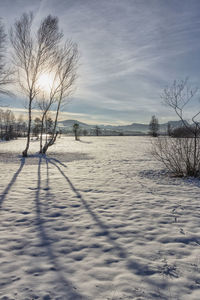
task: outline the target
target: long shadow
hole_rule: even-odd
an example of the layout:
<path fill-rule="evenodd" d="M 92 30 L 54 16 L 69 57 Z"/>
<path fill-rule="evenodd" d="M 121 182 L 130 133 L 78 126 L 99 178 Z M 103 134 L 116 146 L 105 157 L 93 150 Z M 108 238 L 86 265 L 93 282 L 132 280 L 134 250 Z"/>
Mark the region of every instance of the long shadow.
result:
<path fill-rule="evenodd" d="M 58 160 L 59 159 L 53 158 L 47 158 L 46 156 L 44 157 L 46 160 L 48 166 L 48 160 L 52 160 L 58 163 L 64 167 L 67 168 L 67 165 Z"/>
<path fill-rule="evenodd" d="M 46 162 L 46 189 L 49 189 L 49 165 L 47 159 Z"/>
<path fill-rule="evenodd" d="M 156 270 L 154 270 L 150 269 L 147 265 L 142 264 L 138 261 L 129 259 L 129 256 L 126 250 L 120 245 L 116 242 L 116 237 L 111 233 L 111 229 L 108 225 L 104 224 L 96 213 L 92 210 L 90 206 L 80 193 L 76 188 L 71 181 L 65 174 L 59 166 L 55 163 L 54 159 L 45 157 L 47 158 L 50 163 L 56 167 L 67 182 L 72 190 L 80 200 L 89 214 L 95 222 L 99 227 L 101 231 L 102 232 L 98 235 L 100 236 L 104 236 L 113 247 L 119 258 L 125 260 L 128 270 L 134 273 L 135 274 L 143 276 L 147 276 L 152 275 L 156 273 Z"/>
<path fill-rule="evenodd" d="M 54 251 L 51 238 L 46 232 L 44 224 L 44 220 L 42 217 L 41 204 L 40 200 L 41 180 L 41 169 L 42 157 L 39 158 L 38 169 L 38 177 L 37 188 L 35 196 L 36 221 L 36 226 L 38 227 L 38 231 L 39 237 L 41 241 L 41 247 L 45 247 L 46 249 L 49 261 L 53 266 L 55 271 L 56 271 L 57 281 L 58 283 L 61 287 L 61 291 L 65 293 L 66 298 L 63 299 L 73 300 L 84 299 L 82 295 L 77 292 L 73 286 L 72 282 L 66 279 L 63 271 L 58 259 L 54 253 Z M 47 184 L 49 180 L 47 177 Z"/>
<path fill-rule="evenodd" d="M 45 160 L 46 162 L 46 187 L 43 189 L 47 192 L 46 193 L 47 198 L 51 196 L 51 193 L 49 192 L 50 188 L 49 181 L 49 165 L 47 160 Z M 45 203 L 48 204 L 48 202 Z"/>
<path fill-rule="evenodd" d="M 19 167 L 15 174 L 13 176 L 11 180 L 8 184 L 6 188 L 4 190 L 0 198 L 0 210 L 1 208 L 3 203 L 7 195 L 12 187 L 16 181 L 16 180 L 23 168 L 25 163 L 25 158 L 21 158 L 21 162 Z"/>
<path fill-rule="evenodd" d="M 93 142 L 81 141 L 83 140 L 79 140 L 77 141 L 83 143 L 87 144 L 91 144 Z"/>

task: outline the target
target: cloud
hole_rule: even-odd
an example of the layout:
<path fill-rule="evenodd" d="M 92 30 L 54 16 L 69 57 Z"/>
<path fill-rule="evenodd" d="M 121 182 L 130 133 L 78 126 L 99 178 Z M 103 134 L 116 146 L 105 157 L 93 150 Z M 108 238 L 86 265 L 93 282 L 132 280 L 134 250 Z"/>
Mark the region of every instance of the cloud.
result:
<path fill-rule="evenodd" d="M 175 79 L 190 76 L 193 81 L 198 83 L 200 72 L 199 52 L 200 48 L 200 1 L 174 0 L 163 1 L 157 0 L 148 1 L 142 0 L 111 0 L 107 1 L 85 0 L 67 0 L 48 0 L 39 1 L 19 0 L 15 1 L 0 1 L 0 9 L 4 17 L 9 20 L 9 24 L 25 10 L 28 11 L 32 9 L 36 14 L 35 25 L 40 22 L 40 19 L 50 13 L 58 16 L 65 36 L 78 43 L 81 55 L 77 88 L 72 103 L 67 108 L 73 113 L 82 114 L 87 110 L 88 119 L 96 118 L 97 122 L 109 120 L 127 122 L 134 120 L 147 122 L 153 113 L 159 113 L 162 119 L 167 114 L 171 119 L 171 113 L 160 104 L 160 94 L 163 88 Z M 10 8 L 12 3 L 12 11 Z"/>

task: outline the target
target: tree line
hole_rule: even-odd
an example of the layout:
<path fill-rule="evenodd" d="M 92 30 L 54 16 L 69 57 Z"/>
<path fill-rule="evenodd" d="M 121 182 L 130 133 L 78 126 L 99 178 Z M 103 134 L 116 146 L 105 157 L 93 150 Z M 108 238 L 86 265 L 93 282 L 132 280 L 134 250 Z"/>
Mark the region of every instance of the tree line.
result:
<path fill-rule="evenodd" d="M 0 109 L 0 139 L 8 141 L 12 139 L 14 139 L 18 137 L 26 137 L 27 133 L 27 125 L 23 118 L 24 117 L 20 115 L 17 119 L 14 114 L 11 110 L 7 109 L 6 110 Z"/>
<path fill-rule="evenodd" d="M 9 109 L 5 109 L 7 110 L 0 109 L 0 139 L 3 140 L 7 141 L 21 137 L 27 137 L 27 123 L 24 119 L 23 115 L 20 115 L 17 119 L 14 113 Z M 50 136 L 51 136 L 53 128 L 53 119 L 49 116 L 47 116 L 44 123 L 42 129 L 42 121 L 40 117 L 37 117 L 33 120 L 31 130 L 32 136 L 37 138 L 38 140 L 41 134 L 43 134 L 43 139 L 44 137 L 47 141 Z M 58 133 L 61 133 L 60 129 Z"/>

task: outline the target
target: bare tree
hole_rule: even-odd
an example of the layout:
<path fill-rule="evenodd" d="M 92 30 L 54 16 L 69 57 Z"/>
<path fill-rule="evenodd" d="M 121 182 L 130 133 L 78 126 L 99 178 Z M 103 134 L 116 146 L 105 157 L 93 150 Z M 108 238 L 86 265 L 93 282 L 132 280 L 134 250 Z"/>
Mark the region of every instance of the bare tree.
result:
<path fill-rule="evenodd" d="M 163 93 L 161 96 L 161 98 L 165 104 L 173 109 L 182 122 L 182 123 L 185 127 L 190 129 L 191 133 L 192 131 L 195 136 L 195 131 L 198 127 L 199 122 L 195 119 L 200 115 L 200 111 L 195 114 L 192 118 L 193 125 L 196 125 L 192 127 L 185 121 L 184 116 L 184 112 L 185 108 L 189 102 L 193 99 L 196 94 L 198 90 L 195 86 L 195 88 L 191 88 L 188 83 L 188 78 L 185 79 L 178 82 L 175 80 L 172 85 L 164 89 Z"/>
<path fill-rule="evenodd" d="M 18 119 L 17 117 L 16 127 L 17 135 L 18 137 L 22 137 L 23 135 L 24 120 L 23 115 L 19 115 Z"/>
<path fill-rule="evenodd" d="M 16 119 L 14 113 L 10 110 L 8 109 L 4 111 L 5 110 L 0 109 L 0 126 L 1 130 L 0 133 L 0 138 L 5 140 L 9 140 L 17 137 L 16 123 Z"/>
<path fill-rule="evenodd" d="M 74 123 L 73 125 L 73 129 L 75 137 L 75 140 L 78 141 L 79 140 L 78 136 L 79 124 L 78 123 Z"/>
<path fill-rule="evenodd" d="M 154 137 L 157 137 L 158 135 L 159 128 L 159 124 L 158 119 L 154 116 L 156 115 L 153 115 L 151 120 L 149 124 L 149 134 Z"/>
<path fill-rule="evenodd" d="M 58 50 L 55 56 L 54 67 L 52 71 L 54 76 L 52 87 L 50 92 L 49 103 L 44 111 L 45 115 L 54 102 L 56 105 L 56 110 L 52 132 L 51 137 L 45 144 L 40 151 L 41 153 L 45 154 L 49 147 L 54 144 L 59 133 L 57 129 L 57 125 L 60 111 L 67 102 L 69 95 L 72 93 L 74 84 L 76 79 L 76 75 L 78 58 L 78 52 L 77 45 L 70 41 Z"/>
<path fill-rule="evenodd" d="M 165 104 L 173 109 L 182 122 L 183 125 L 187 132 L 187 137 L 182 138 L 164 137 L 159 138 L 155 141 L 154 146 L 153 152 L 156 158 L 162 162 L 168 169 L 178 176 L 192 176 L 196 177 L 200 175 L 200 143 L 199 134 L 200 132 L 199 123 L 197 119 L 200 115 L 200 111 L 194 113 L 191 119 L 192 124 L 189 124 L 184 118 L 187 105 L 193 100 L 197 92 L 197 88 L 193 88 L 189 86 L 187 79 L 178 82 L 174 81 L 172 85 L 163 91 L 162 98 Z"/>
<path fill-rule="evenodd" d="M 10 69 L 6 68 L 5 55 L 5 50 L 6 36 L 5 32 L 4 27 L 0 21 L 0 93 L 3 94 L 9 94 L 9 91 L 5 88 L 12 82 L 11 77 L 12 73 Z"/>
<path fill-rule="evenodd" d="M 101 131 L 99 127 L 97 126 L 95 126 L 95 132 L 96 136 L 99 136 L 101 133 Z"/>
<path fill-rule="evenodd" d="M 168 136 L 171 136 L 172 134 L 172 127 L 169 121 L 167 124 L 167 132 Z"/>
<path fill-rule="evenodd" d="M 28 100 L 28 127 L 26 147 L 22 154 L 26 157 L 29 149 L 31 128 L 32 114 L 32 102 L 41 91 L 38 81 L 39 78 L 44 72 L 52 67 L 52 60 L 55 54 L 58 45 L 62 37 L 62 33 L 59 31 L 58 22 L 58 18 L 48 15 L 41 23 L 35 36 L 32 29 L 33 17 L 33 13 L 24 13 L 19 20 L 15 22 L 10 35 L 13 48 L 13 63 L 15 64 L 17 72 L 17 81 L 22 91 L 26 96 Z"/>
<path fill-rule="evenodd" d="M 34 120 L 34 125 L 32 129 L 32 131 L 34 135 L 38 140 L 39 138 L 39 134 L 41 130 L 41 119 L 38 117 L 37 116 Z"/>
<path fill-rule="evenodd" d="M 86 136 L 88 135 L 88 132 L 85 128 L 83 131 L 83 135 Z"/>

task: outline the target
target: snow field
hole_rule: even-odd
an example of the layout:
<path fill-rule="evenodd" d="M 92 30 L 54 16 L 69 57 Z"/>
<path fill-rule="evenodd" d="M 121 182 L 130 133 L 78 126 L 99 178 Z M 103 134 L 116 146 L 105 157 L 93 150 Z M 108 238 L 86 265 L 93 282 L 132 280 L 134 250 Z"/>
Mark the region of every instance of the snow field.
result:
<path fill-rule="evenodd" d="M 200 300 L 200 294 L 200 205 L 199 192 L 200 184 L 198 180 L 174 178 L 167 176 L 160 165 L 150 155 L 150 139 L 143 137 L 85 137 L 78 143 L 71 137 L 61 137 L 51 149 L 46 158 L 35 154 L 38 150 L 38 142 L 34 141 L 31 145 L 31 155 L 26 160 L 20 157 L 24 144 L 24 140 L 0 143 L 0 300 L 21 299 L 90 299 L 94 300 L 115 299 L 161 299 Z"/>

